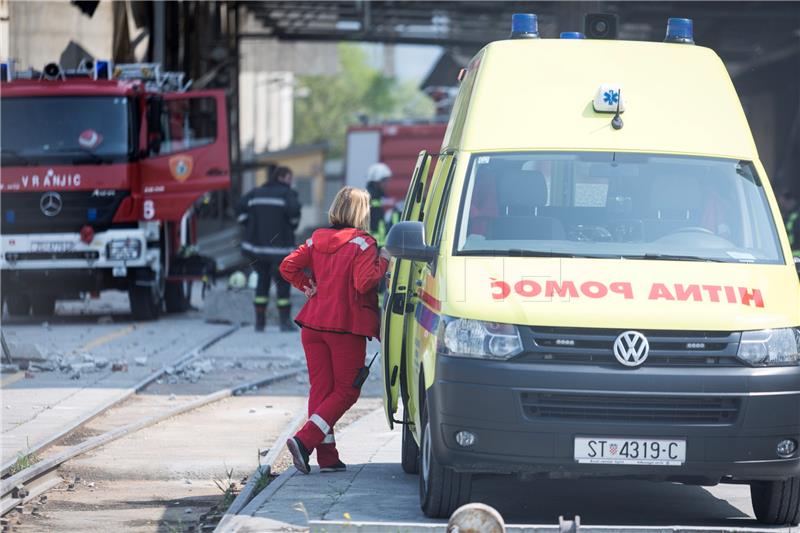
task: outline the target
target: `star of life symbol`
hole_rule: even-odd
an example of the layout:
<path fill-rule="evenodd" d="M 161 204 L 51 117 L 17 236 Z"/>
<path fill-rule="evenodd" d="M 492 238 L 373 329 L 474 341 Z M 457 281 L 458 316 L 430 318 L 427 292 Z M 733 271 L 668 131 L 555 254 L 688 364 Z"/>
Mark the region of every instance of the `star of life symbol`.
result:
<path fill-rule="evenodd" d="M 622 365 L 630 367 L 637 367 L 644 363 L 649 354 L 649 343 L 646 338 L 642 333 L 635 331 L 625 331 L 618 336 L 614 342 L 613 351 L 616 358 Z"/>
<path fill-rule="evenodd" d="M 605 103 L 609 105 L 616 104 L 619 100 L 619 92 L 617 91 L 610 90 L 603 93 L 603 99 Z"/>
<path fill-rule="evenodd" d="M 63 203 L 61 196 L 56 192 L 45 192 L 40 199 L 40 209 L 45 216 L 52 217 L 57 215 L 62 211 Z"/>

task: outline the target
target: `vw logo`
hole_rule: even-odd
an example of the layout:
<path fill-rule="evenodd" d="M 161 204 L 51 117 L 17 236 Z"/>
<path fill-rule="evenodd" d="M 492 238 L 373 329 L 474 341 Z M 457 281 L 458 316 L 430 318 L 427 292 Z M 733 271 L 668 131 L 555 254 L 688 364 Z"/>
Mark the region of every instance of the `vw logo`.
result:
<path fill-rule="evenodd" d="M 45 216 L 52 217 L 57 215 L 62 211 L 63 203 L 61 196 L 56 192 L 45 192 L 40 199 L 40 209 Z"/>
<path fill-rule="evenodd" d="M 642 333 L 635 331 L 625 331 L 618 336 L 614 342 L 613 351 L 616 358 L 622 365 L 630 367 L 637 367 L 644 363 L 649 354 L 649 344 L 647 339 Z"/>

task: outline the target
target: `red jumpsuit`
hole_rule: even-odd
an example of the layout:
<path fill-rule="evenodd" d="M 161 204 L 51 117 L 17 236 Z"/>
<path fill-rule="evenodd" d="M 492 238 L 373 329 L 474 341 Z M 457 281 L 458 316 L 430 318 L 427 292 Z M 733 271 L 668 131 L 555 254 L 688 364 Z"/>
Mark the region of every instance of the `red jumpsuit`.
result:
<path fill-rule="evenodd" d="M 309 419 L 296 435 L 309 452 L 316 449 L 318 462 L 321 467 L 333 465 L 339 462 L 333 430 L 334 425 L 359 397 L 360 389 L 353 387 L 353 382 L 365 360 L 366 337 L 378 337 L 380 316 L 377 297 L 377 288 L 388 267 L 388 261 L 379 257 L 376 242 L 368 233 L 354 228 L 336 227 L 316 230 L 310 239 L 284 259 L 280 266 L 280 274 L 297 289 L 304 290 L 314 279 L 318 290 L 306 303 L 296 318 L 296 322 L 303 328 L 301 337 L 306 356 L 310 381 L 308 408 Z"/>

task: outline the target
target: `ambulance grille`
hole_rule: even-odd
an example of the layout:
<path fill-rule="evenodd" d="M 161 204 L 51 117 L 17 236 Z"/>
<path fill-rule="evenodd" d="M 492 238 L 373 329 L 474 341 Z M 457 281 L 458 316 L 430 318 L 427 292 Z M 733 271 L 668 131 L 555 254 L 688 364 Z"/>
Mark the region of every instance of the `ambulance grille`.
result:
<path fill-rule="evenodd" d="M 627 330 L 582 328 L 558 328 L 532 327 L 527 330 L 530 339 L 525 355 L 519 358 L 519 362 L 540 362 L 567 364 L 586 364 L 616 366 L 620 365 L 613 353 L 613 344 L 618 335 Z M 741 366 L 740 361 L 736 357 L 740 336 L 740 332 L 698 332 L 651 330 L 638 330 L 647 337 L 650 349 L 644 366 Z"/>
<path fill-rule="evenodd" d="M 528 418 L 543 419 L 602 421 L 641 423 L 663 423 L 689 425 L 703 425 L 707 424 L 728 425 L 734 424 L 738 418 L 740 403 L 739 398 L 719 397 L 617 395 L 558 393 L 521 393 L 521 400 L 524 413 Z"/>

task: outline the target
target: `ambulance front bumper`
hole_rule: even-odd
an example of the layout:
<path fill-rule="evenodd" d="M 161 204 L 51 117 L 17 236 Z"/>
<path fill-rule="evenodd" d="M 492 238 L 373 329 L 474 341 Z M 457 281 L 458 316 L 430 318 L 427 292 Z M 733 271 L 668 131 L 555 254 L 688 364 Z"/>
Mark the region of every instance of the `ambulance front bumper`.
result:
<path fill-rule="evenodd" d="M 800 368 L 794 367 L 759 369 L 742 366 L 719 368 L 655 367 L 630 370 L 602 366 L 501 362 L 441 356 L 437 357 L 435 381 L 427 393 L 432 432 L 433 451 L 440 463 L 462 472 L 515 474 L 556 478 L 614 477 L 677 481 L 700 484 L 714 484 L 718 482 L 779 479 L 800 475 L 800 453 L 781 458 L 776 451 L 777 442 L 788 438 L 800 443 Z M 575 459 L 575 437 L 685 440 L 685 462 L 679 465 L 583 464 Z M 470 447 L 459 446 L 455 435 L 462 430 L 476 435 Z"/>

